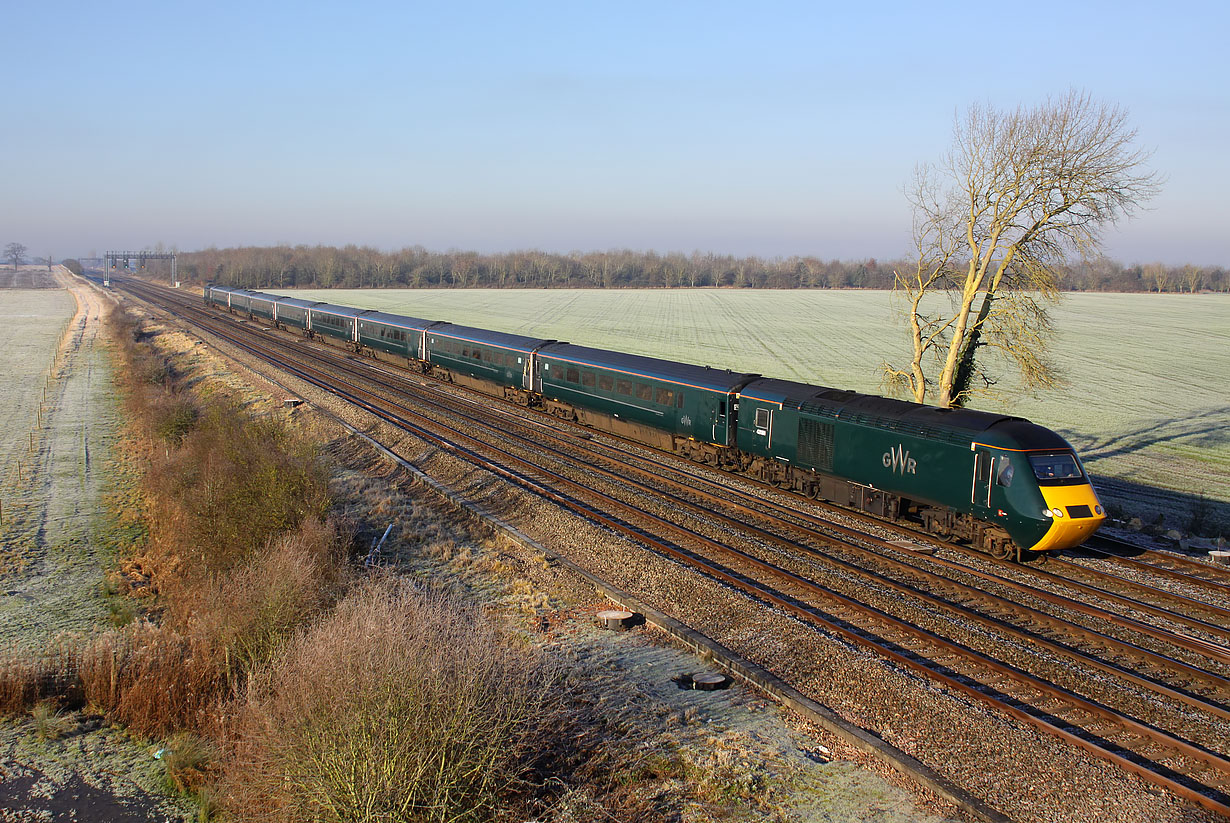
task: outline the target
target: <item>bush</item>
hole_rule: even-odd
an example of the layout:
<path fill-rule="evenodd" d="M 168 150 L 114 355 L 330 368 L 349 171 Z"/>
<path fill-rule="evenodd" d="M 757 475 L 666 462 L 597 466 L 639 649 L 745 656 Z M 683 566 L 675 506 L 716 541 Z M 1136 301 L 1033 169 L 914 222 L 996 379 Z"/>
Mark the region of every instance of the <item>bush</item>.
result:
<path fill-rule="evenodd" d="M 551 672 L 527 651 L 514 651 L 476 611 L 442 595 L 426 593 L 389 578 L 372 581 L 341 602 L 333 614 L 296 638 L 273 663 L 252 680 L 236 726 L 236 754 L 226 773 L 226 805 L 238 816 L 279 821 L 456 821 L 480 819 L 494 807 L 500 794 L 517 778 L 523 757 L 551 725 L 555 714 Z"/>
<path fill-rule="evenodd" d="M 162 454 L 155 453 L 145 481 L 154 526 L 153 537 L 164 555 L 189 562 L 181 568 L 170 569 L 159 582 L 165 592 L 171 583 L 199 586 L 198 577 L 210 577 L 239 566 L 278 535 L 296 530 L 305 520 L 323 517 L 330 507 L 326 471 L 316 447 L 288 430 L 282 423 L 270 420 L 251 420 L 229 405 L 217 401 L 205 407 L 179 449 Z"/>
<path fill-rule="evenodd" d="M 173 445 L 178 446 L 191 431 L 199 418 L 199 411 L 192 401 L 181 396 L 167 396 L 151 407 L 151 426 L 154 434 Z"/>
<path fill-rule="evenodd" d="M 214 638 L 222 645 L 231 684 L 239 684 L 250 670 L 268 661 L 273 654 L 297 629 L 334 604 L 345 581 L 345 559 L 334 523 L 314 520 L 305 521 L 296 532 L 274 539 L 266 550 L 250 558 L 238 568 L 218 580 L 195 602 L 177 602 L 172 609 L 172 620 L 190 625 L 194 633 Z"/>

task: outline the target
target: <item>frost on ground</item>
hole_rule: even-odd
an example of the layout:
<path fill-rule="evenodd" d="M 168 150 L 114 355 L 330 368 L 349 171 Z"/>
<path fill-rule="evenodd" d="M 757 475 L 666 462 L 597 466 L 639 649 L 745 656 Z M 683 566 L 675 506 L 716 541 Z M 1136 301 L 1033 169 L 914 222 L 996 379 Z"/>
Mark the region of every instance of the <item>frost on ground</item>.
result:
<path fill-rule="evenodd" d="M 390 525 L 390 532 L 374 561 L 401 574 L 483 603 L 489 613 L 501 615 L 524 639 L 564 664 L 584 712 L 601 720 L 586 727 L 606 753 L 602 777 L 579 781 L 536 817 L 544 823 L 623 818 L 606 810 L 613 801 L 631 808 L 659 808 L 663 819 L 686 821 L 805 821 L 901 823 L 939 823 L 947 818 L 926 809 L 915 795 L 891 781 L 900 778 L 883 764 L 847 759 L 858 755 L 792 717 L 757 692 L 737 683 L 722 691 L 704 692 L 685 687 L 691 676 L 713 671 L 700 659 L 671 645 L 665 636 L 646 624 L 624 633 L 600 630 L 593 619 L 597 611 L 613 607 L 585 583 L 552 567 L 531 550 L 498 537 L 438 501 L 432 492 L 402 479 L 383 479 L 389 468 L 350 442 L 334 449 L 334 457 L 353 468 L 335 473 L 333 492 L 356 527 L 359 546 L 375 546 Z M 625 785 L 633 797 L 592 794 L 605 781 Z"/>
<path fill-rule="evenodd" d="M 102 518 L 104 495 L 114 493 L 117 474 L 113 447 L 119 423 L 108 358 L 101 332 L 103 297 L 60 269 L 59 278 L 69 290 L 0 290 L 0 348 L 5 386 L 0 387 L 0 416 L 12 422 L 0 431 L 0 503 L 4 507 L 0 533 L 0 639 L 25 651 L 46 648 L 58 633 L 85 632 L 106 622 L 108 610 L 101 590 L 109 536 Z M 183 817 L 183 807 L 165 797 L 160 787 L 162 771 L 145 746 L 79 712 L 66 715 L 64 734 L 57 739 L 39 739 L 30 716 L 0 722 L 0 821 L 75 818 L 141 821 Z"/>
<path fill-rule="evenodd" d="M 1160 295 L 1068 293 L 1052 314 L 1057 331 L 1052 353 L 1066 383 L 1038 398 L 1020 396 L 1005 379 L 1003 401 L 980 400 L 973 407 L 1026 417 L 1061 433 L 1077 448 L 1105 499 L 1124 513 L 1151 521 L 1163 514 L 1166 526 L 1186 529 L 1203 518 L 1207 534 L 1220 527 L 1230 534 L 1230 295 Z M 294 296 L 392 312 L 870 393 L 881 393 L 880 363 L 904 361 L 908 339 L 888 292 L 852 290 L 774 291 L 715 289 L 684 290 L 282 290 Z"/>

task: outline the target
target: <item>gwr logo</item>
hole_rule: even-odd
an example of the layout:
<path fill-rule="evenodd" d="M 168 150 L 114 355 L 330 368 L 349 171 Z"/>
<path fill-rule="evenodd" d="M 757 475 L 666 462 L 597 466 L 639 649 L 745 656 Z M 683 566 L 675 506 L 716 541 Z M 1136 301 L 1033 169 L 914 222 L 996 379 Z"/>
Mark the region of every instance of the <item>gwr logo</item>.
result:
<path fill-rule="evenodd" d="M 895 449 L 891 449 L 883 455 L 882 461 L 885 468 L 889 468 L 893 471 L 903 475 L 907 473 L 912 474 L 916 474 L 917 461 L 909 457 L 909 452 L 905 450 L 901 443 Z"/>

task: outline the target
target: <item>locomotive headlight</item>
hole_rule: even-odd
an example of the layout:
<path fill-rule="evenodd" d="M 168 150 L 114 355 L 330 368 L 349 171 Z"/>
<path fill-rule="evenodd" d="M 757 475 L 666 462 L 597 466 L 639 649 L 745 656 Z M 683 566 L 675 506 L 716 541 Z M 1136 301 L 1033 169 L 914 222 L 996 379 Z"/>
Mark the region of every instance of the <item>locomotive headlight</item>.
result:
<path fill-rule="evenodd" d="M 1104 513 L 1103 506 L 1099 505 L 1094 506 L 1095 514 L 1100 515 Z"/>
<path fill-rule="evenodd" d="M 1053 516 L 1052 513 L 1049 509 L 1045 509 L 1041 512 L 1043 516 L 1049 518 Z"/>
<path fill-rule="evenodd" d="M 1052 509 L 1052 511 L 1055 517 L 1060 518 L 1064 517 L 1064 512 L 1060 507 L 1056 507 Z"/>

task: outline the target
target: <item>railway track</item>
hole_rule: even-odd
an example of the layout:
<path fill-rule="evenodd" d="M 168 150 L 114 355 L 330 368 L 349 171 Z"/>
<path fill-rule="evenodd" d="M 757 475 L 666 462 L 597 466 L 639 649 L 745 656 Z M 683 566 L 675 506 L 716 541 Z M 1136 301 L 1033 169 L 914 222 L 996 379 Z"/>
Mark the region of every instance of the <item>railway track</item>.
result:
<path fill-rule="evenodd" d="M 1230 763 L 1216 745 L 1225 740 L 1227 682 L 1222 674 L 1191 663 L 1168 664 L 1169 656 L 1110 638 L 956 580 L 971 569 L 944 559 L 950 578 L 891 557 L 889 541 L 773 503 L 766 514 L 764 494 L 738 493 L 711 479 L 692 486 L 630 450 L 539 421 L 515 422 L 521 416 L 480 402 L 451 400 L 428 380 L 396 374 L 330 351 L 327 363 L 307 345 L 289 356 L 274 335 L 236 333 L 235 325 L 193 305 L 182 306 L 197 317 L 212 317 L 213 330 L 234 345 L 440 448 L 724 584 L 822 630 L 1079 747 L 1217 812 L 1230 813 Z M 1081 672 L 1094 671 L 1150 695 L 1149 700 L 1173 702 L 1214 719 L 1202 732 L 1167 730 L 1154 718 L 1143 720 L 1055 684 L 1001 658 L 1018 657 L 1027 646 L 1039 646 Z M 904 613 L 945 612 L 950 634 L 1001 634 L 995 655 L 914 624 L 884 606 L 905 596 L 911 604 Z M 1216 641 L 1178 635 L 1137 621 L 1134 629 L 1211 662 L 1224 652 Z M 446 408 L 484 431 L 480 438 L 390 396 L 389 386 Z M 1122 619 L 1086 603 L 1048 601 L 1110 622 Z M 1040 591 L 982 573 L 984 582 L 1036 598 Z M 165 303 L 169 297 L 143 286 L 128 286 L 148 300 Z M 664 515 L 645 511 L 648 495 L 656 495 Z M 527 431 L 555 445 L 523 445 Z M 838 590 L 837 578 L 859 579 L 859 585 Z M 714 510 L 731 507 L 756 525 Z M 516 447 L 509 447 L 510 428 L 520 431 Z M 582 456 L 569 455 L 568 447 L 587 446 Z M 1121 660 L 1151 668 L 1141 673 Z"/>

